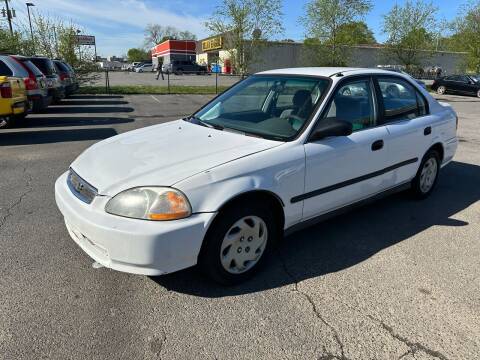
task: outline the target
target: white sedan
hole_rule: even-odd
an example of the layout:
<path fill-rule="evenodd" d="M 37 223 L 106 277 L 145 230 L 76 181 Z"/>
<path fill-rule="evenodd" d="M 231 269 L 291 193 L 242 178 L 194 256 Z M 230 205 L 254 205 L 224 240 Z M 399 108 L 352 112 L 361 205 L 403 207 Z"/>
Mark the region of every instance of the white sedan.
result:
<path fill-rule="evenodd" d="M 242 281 L 254 274 L 283 235 L 371 199 L 407 188 L 418 198 L 426 198 L 434 189 L 440 169 L 451 161 L 457 148 L 457 116 L 449 105 L 438 102 L 409 77 L 383 70 L 343 68 L 296 68 L 267 71 L 247 78 L 214 99 L 194 114 L 184 119 L 128 132 L 97 143 L 80 155 L 57 181 L 55 187 L 56 200 L 72 239 L 97 263 L 115 270 L 147 275 L 166 274 L 198 264 L 210 276 L 221 283 L 230 284 Z"/>

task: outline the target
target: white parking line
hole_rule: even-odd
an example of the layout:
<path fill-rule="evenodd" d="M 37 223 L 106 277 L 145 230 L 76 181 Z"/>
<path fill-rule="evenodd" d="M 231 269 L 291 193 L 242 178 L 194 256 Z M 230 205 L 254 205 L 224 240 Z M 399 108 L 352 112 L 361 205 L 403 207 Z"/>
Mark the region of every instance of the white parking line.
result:
<path fill-rule="evenodd" d="M 152 95 L 150 95 L 153 99 L 159 103 L 162 103 L 159 99 Z"/>

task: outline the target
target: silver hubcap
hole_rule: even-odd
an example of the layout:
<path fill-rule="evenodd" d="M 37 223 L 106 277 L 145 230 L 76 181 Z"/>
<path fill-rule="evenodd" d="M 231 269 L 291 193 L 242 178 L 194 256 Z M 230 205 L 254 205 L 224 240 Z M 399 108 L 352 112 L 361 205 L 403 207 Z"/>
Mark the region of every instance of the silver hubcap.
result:
<path fill-rule="evenodd" d="M 436 178 L 438 167 L 436 160 L 433 158 L 429 158 L 425 163 L 421 172 L 420 179 L 420 190 L 424 193 L 426 193 L 431 190 Z"/>
<path fill-rule="evenodd" d="M 446 90 L 447 89 L 443 86 L 440 86 L 437 91 L 439 94 L 444 94 Z"/>
<path fill-rule="evenodd" d="M 267 226 L 263 220 L 256 216 L 247 216 L 237 221 L 227 232 L 223 240 L 221 247 L 220 256 L 221 264 L 226 271 L 233 274 L 239 274 L 247 271 L 257 264 L 263 253 L 266 247 L 268 236 Z"/>

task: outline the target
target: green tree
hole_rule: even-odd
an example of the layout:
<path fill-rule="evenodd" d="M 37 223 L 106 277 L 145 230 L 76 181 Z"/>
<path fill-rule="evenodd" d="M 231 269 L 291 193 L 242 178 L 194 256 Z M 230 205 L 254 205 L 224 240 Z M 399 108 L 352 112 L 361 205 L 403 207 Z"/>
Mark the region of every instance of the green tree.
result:
<path fill-rule="evenodd" d="M 306 14 L 300 19 L 304 26 L 309 40 L 305 42 L 310 57 L 314 56 L 314 60 L 318 65 L 341 66 L 346 65 L 350 56 L 349 49 L 344 45 L 351 45 L 359 40 L 347 33 L 349 28 L 357 29 L 362 27 L 359 21 L 372 9 L 372 4 L 370 0 L 311 0 L 306 6 Z M 363 29 L 366 39 L 370 35 Z"/>
<path fill-rule="evenodd" d="M 372 30 L 370 30 L 365 22 L 361 21 L 357 21 L 344 24 L 339 27 L 337 37 L 339 44 L 346 45 L 369 45 L 377 43 Z"/>
<path fill-rule="evenodd" d="M 181 31 L 174 27 L 170 26 L 164 26 L 157 24 L 148 24 L 144 31 L 144 45 L 146 49 L 150 49 L 156 45 L 167 40 L 196 40 L 196 35 L 189 31 Z"/>
<path fill-rule="evenodd" d="M 267 40 L 271 39 L 283 33 L 282 18 L 282 0 L 224 0 L 216 9 L 205 25 L 214 35 L 221 34 L 224 36 L 224 41 L 223 48 L 229 52 L 235 71 L 243 75 L 247 73 L 251 64 L 257 60 L 259 51 Z"/>
<path fill-rule="evenodd" d="M 395 61 L 399 61 L 400 63 L 408 68 L 419 66 L 424 58 L 431 55 L 431 51 L 434 51 L 439 28 L 440 26 L 436 19 L 438 9 L 432 3 L 428 3 L 421 0 L 412 1 L 408 0 L 403 6 L 396 4 L 384 18 L 383 31 L 387 36 L 386 44 L 387 55 Z"/>
<path fill-rule="evenodd" d="M 449 46 L 451 50 L 458 51 L 467 51 L 467 58 L 466 60 L 468 69 L 480 74 L 480 2 L 471 3 L 461 8 L 460 14 L 451 25 L 454 32 L 448 40 L 447 46 Z"/>
<path fill-rule="evenodd" d="M 149 53 L 146 51 L 140 48 L 130 48 L 127 53 L 127 57 L 130 62 L 135 62 L 144 61 L 150 58 Z"/>

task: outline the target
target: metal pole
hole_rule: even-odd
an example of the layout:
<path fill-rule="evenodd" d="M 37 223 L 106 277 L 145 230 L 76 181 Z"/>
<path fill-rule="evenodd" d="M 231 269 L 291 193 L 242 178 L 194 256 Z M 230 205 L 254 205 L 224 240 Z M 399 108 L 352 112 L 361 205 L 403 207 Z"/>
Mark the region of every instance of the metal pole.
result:
<path fill-rule="evenodd" d="M 97 61 L 97 51 L 96 44 L 96 40 L 95 38 L 94 44 L 95 58 L 94 62 L 96 63 Z"/>
<path fill-rule="evenodd" d="M 167 74 L 167 80 L 168 94 L 170 94 L 170 71 L 168 71 Z"/>
<path fill-rule="evenodd" d="M 57 58 L 59 57 L 58 54 L 59 53 L 58 50 L 58 45 L 56 29 L 55 25 L 53 25 L 53 31 L 54 35 L 55 47 L 56 56 Z"/>
<path fill-rule="evenodd" d="M 218 94 L 218 68 L 216 65 L 215 71 L 216 69 L 215 74 L 215 93 Z"/>
<path fill-rule="evenodd" d="M 11 15 L 8 3 L 9 0 L 5 0 L 5 4 L 7 13 L 7 18 L 9 25 L 9 29 L 12 36 L 13 36 L 13 31 Z"/>
<path fill-rule="evenodd" d="M 34 43 L 34 39 L 32 26 L 30 12 L 29 7 L 30 9 L 30 5 L 27 4 L 27 9 L 29 21 L 30 30 L 31 32 L 32 44 Z"/>

